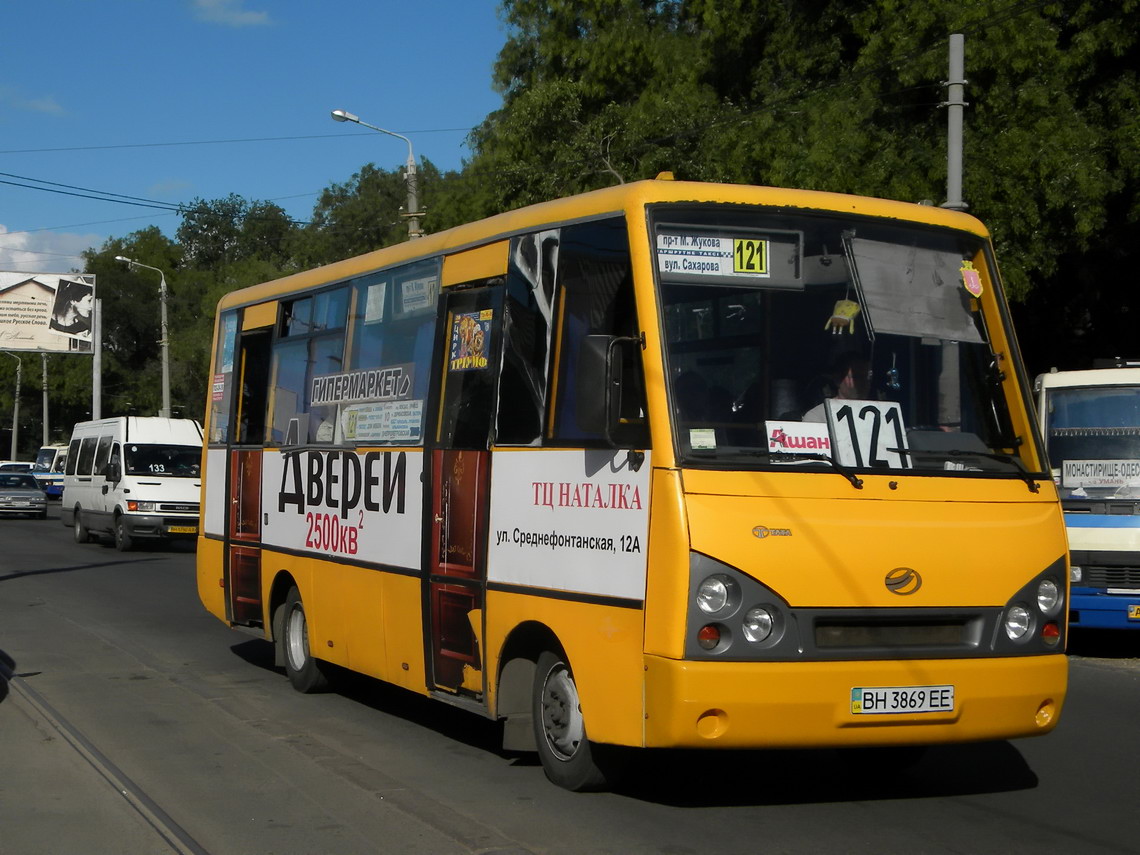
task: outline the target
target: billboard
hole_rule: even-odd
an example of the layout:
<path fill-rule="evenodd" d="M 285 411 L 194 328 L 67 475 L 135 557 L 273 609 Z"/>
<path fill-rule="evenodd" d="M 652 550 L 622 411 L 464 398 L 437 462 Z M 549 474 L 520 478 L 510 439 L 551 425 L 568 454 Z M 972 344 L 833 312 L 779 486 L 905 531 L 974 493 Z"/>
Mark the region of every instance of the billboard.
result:
<path fill-rule="evenodd" d="M 92 353 L 95 295 L 95 276 L 87 274 L 55 274 L 0 271 L 0 351 L 31 351 L 69 353 Z"/>

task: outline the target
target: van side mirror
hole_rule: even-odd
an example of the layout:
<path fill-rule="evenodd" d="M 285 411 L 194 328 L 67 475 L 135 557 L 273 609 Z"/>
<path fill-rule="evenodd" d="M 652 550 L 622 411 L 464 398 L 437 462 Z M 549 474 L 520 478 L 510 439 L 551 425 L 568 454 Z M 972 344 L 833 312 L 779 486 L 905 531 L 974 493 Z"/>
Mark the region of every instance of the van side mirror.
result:
<path fill-rule="evenodd" d="M 107 479 L 113 483 L 116 483 L 121 480 L 121 468 L 118 462 L 111 461 L 103 466 L 102 473 Z"/>
<path fill-rule="evenodd" d="M 623 381 L 623 368 L 622 347 L 640 344 L 640 338 L 603 335 L 586 335 L 580 346 L 577 365 L 576 398 L 577 427 L 584 431 L 602 435 L 613 446 L 617 447 L 620 443 L 622 396 L 629 392 Z"/>

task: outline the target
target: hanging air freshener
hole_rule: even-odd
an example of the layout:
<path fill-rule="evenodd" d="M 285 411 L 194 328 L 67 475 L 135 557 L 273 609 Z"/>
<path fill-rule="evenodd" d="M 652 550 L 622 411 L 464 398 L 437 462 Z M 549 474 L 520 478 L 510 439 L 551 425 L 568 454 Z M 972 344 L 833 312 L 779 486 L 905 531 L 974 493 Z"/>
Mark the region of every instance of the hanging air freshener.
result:
<path fill-rule="evenodd" d="M 860 307 L 856 302 L 846 299 L 836 301 L 831 315 L 825 324 L 824 331 L 830 329 L 833 334 L 840 334 L 845 330 L 851 335 L 854 330 L 854 321 L 860 311 Z"/>

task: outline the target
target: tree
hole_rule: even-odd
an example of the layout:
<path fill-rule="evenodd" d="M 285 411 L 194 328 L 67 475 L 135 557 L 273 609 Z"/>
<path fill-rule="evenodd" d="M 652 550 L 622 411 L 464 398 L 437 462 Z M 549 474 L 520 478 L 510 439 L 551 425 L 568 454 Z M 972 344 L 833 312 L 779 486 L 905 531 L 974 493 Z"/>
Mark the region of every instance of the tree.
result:
<path fill-rule="evenodd" d="M 501 9 L 509 34 L 494 71 L 505 104 L 476 131 L 470 171 L 496 176 L 496 205 L 505 208 L 672 170 L 678 177 L 852 192 L 913 201 L 942 199 L 946 181 L 944 91 L 949 33 L 965 33 L 969 81 L 964 196 L 993 231 L 1009 292 L 1046 342 L 1065 342 L 1084 359 L 1089 353 L 1078 345 L 1101 329 L 1119 331 L 1134 298 L 1125 286 L 1140 228 L 1140 129 L 1137 117 L 1138 0 L 1108 4 L 1085 0 L 1046 3 L 1011 0 L 901 2 L 892 0 L 504 0 Z"/>

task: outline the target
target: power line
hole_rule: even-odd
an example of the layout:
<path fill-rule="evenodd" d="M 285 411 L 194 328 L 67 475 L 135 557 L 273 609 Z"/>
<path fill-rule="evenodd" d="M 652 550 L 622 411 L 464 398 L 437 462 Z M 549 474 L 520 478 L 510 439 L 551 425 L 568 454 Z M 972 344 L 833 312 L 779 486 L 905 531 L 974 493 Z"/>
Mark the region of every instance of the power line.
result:
<path fill-rule="evenodd" d="M 176 204 L 162 202 L 71 185 L 0 172 L 0 183 L 8 185 L 78 197 L 178 212 L 181 206 Z M 4 180 L 5 178 L 13 178 L 19 181 Z M 35 182 L 30 184 L 19 182 Z M 47 186 L 34 186 L 40 184 Z"/>

